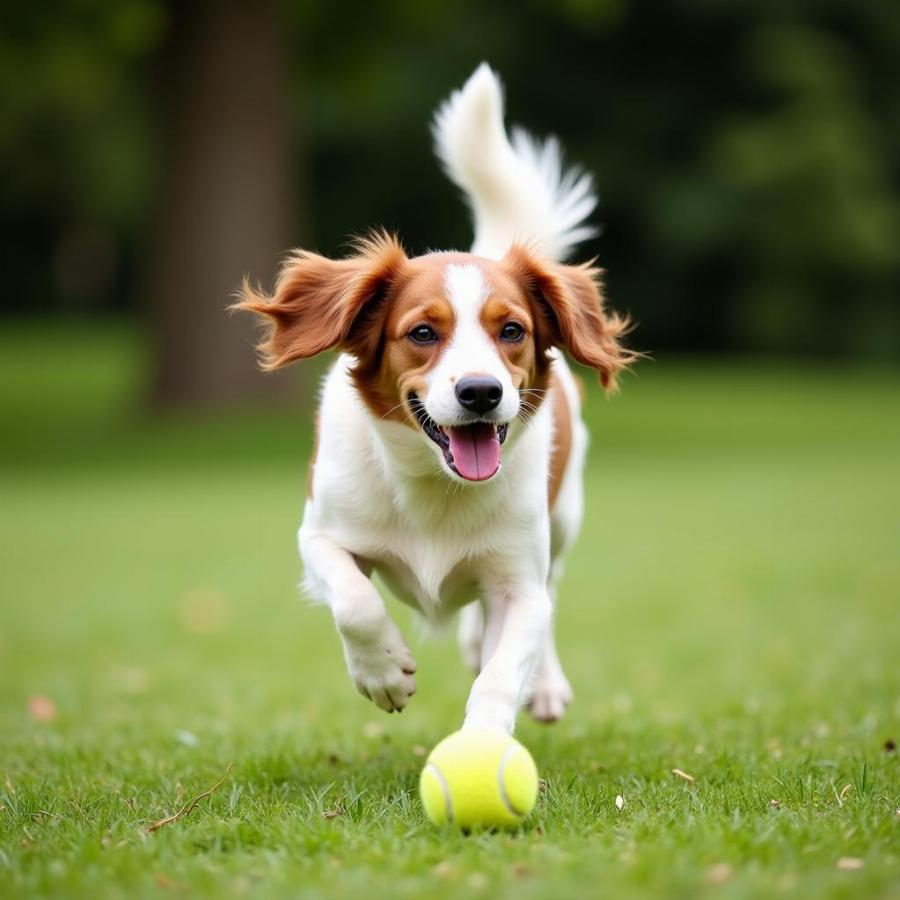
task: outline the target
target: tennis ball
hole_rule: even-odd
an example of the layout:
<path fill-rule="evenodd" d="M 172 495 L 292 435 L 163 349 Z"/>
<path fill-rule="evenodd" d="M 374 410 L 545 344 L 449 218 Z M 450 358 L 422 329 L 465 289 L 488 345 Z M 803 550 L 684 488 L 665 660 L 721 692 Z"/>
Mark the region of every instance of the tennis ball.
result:
<path fill-rule="evenodd" d="M 498 730 L 465 730 L 452 734 L 440 742 L 430 753 L 420 777 L 420 794 L 427 816 L 437 825 L 451 823 L 463 829 L 475 826 L 492 827 L 514 827 L 528 815 L 534 806 L 538 790 L 538 777 L 535 764 L 528 750 L 512 737 Z"/>

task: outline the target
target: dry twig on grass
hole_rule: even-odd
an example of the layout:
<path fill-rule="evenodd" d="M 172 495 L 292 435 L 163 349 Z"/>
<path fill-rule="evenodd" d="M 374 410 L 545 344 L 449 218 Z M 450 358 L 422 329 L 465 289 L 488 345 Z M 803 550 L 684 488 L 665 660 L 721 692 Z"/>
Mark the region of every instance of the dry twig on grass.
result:
<path fill-rule="evenodd" d="M 695 784 L 695 778 L 686 772 L 678 768 L 674 768 L 670 771 L 674 776 L 685 781 L 690 784 Z"/>
<path fill-rule="evenodd" d="M 226 781 L 230 774 L 233 767 L 233 763 L 229 763 L 225 772 L 219 780 L 210 788 L 195 797 L 183 806 L 175 813 L 169 816 L 159 820 L 145 827 L 144 832 L 151 833 L 165 826 L 173 823 L 190 814 L 199 802 L 212 794 Z"/>

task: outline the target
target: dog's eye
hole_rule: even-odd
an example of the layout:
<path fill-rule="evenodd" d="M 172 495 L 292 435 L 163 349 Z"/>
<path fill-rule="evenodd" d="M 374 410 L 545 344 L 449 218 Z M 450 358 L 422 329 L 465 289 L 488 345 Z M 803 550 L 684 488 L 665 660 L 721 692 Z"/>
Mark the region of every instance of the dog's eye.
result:
<path fill-rule="evenodd" d="M 418 325 L 409 332 L 408 336 L 416 343 L 423 344 L 435 343 L 439 339 L 436 333 L 429 325 Z"/>
<path fill-rule="evenodd" d="M 503 327 L 501 331 L 501 339 L 508 342 L 518 342 L 524 337 L 525 331 L 523 327 L 519 323 L 513 322 L 508 322 Z"/>

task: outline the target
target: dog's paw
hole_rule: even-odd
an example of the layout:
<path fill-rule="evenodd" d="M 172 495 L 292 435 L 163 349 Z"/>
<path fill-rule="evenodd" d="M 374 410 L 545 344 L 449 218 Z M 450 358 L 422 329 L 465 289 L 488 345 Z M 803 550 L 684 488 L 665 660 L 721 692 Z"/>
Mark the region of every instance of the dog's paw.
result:
<path fill-rule="evenodd" d="M 553 723 L 560 719 L 573 699 L 572 689 L 564 674 L 560 672 L 552 676 L 545 676 L 538 679 L 533 686 L 532 693 L 528 704 L 528 708 L 533 718 L 540 722 L 547 723 Z"/>
<path fill-rule="evenodd" d="M 382 709 L 390 713 L 402 711 L 416 690 L 415 673 L 417 666 L 396 625 L 387 618 L 378 629 L 369 634 L 343 638 L 345 657 L 350 675 L 358 691 Z"/>

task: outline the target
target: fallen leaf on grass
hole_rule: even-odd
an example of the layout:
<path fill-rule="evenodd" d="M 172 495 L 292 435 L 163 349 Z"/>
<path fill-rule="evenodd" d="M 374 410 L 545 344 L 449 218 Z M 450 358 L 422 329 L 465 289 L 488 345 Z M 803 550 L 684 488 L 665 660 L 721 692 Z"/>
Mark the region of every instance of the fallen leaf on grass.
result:
<path fill-rule="evenodd" d="M 230 774 L 234 764 L 229 763 L 224 774 L 221 777 L 213 786 L 195 797 L 173 814 L 157 821 L 148 826 L 143 830 L 147 833 L 151 833 L 165 826 L 173 823 L 190 814 L 200 801 L 211 795 L 226 781 Z"/>
<path fill-rule="evenodd" d="M 769 800 L 769 806 L 774 809 L 780 809 L 783 803 L 777 799 L 773 798 Z"/>
<path fill-rule="evenodd" d="M 163 873 L 158 873 L 154 879 L 157 886 L 162 890 L 168 891 L 177 895 L 181 895 L 185 893 L 187 889 L 187 884 L 175 880 Z"/>
<path fill-rule="evenodd" d="M 436 864 L 433 870 L 433 874 L 437 877 L 442 879 L 446 879 L 450 877 L 454 874 L 454 867 L 450 861 L 445 860 Z"/>
<path fill-rule="evenodd" d="M 370 721 L 363 726 L 363 735 L 368 738 L 379 738 L 383 733 L 384 729 L 380 722 Z"/>
<path fill-rule="evenodd" d="M 617 795 L 615 799 L 615 805 L 617 809 L 621 811 L 625 805 L 625 798 L 621 795 Z"/>
<path fill-rule="evenodd" d="M 28 699 L 28 712 L 30 717 L 34 720 L 39 722 L 48 723 L 54 721 L 57 716 L 57 709 L 55 704 L 49 697 L 42 695 L 34 695 Z"/>
<path fill-rule="evenodd" d="M 419 757 L 425 757 L 427 754 L 427 748 L 421 745 L 414 745 L 412 748 L 412 752 L 414 756 Z"/>
<path fill-rule="evenodd" d="M 690 784 L 695 784 L 695 778 L 689 774 L 682 770 L 678 768 L 674 768 L 670 771 L 674 776 L 683 780 Z"/>
<path fill-rule="evenodd" d="M 706 873 L 706 880 L 708 884 L 719 885 L 723 884 L 730 879 L 733 873 L 732 867 L 726 863 L 719 863 L 710 867 Z"/>
<path fill-rule="evenodd" d="M 839 870 L 852 871 L 861 870 L 864 866 L 864 860 L 856 857 L 841 857 L 837 862 L 836 866 Z"/>
<path fill-rule="evenodd" d="M 343 809 L 340 803 L 332 809 L 326 810 L 322 813 L 325 820 L 331 820 L 337 818 L 343 814 Z"/>
<path fill-rule="evenodd" d="M 178 743 L 188 747 L 194 747 L 198 746 L 200 742 L 198 737 L 190 731 L 183 729 L 181 729 L 175 732 L 175 738 Z"/>

